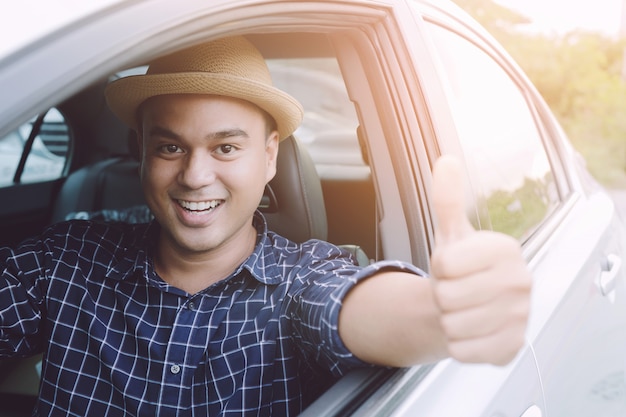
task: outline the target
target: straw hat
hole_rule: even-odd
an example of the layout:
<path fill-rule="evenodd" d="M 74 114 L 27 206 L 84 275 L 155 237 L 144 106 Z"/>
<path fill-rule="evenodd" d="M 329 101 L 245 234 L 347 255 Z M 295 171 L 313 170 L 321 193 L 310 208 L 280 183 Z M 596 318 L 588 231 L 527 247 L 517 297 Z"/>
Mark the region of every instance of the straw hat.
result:
<path fill-rule="evenodd" d="M 130 76 L 118 79 L 107 86 L 105 94 L 109 107 L 123 122 L 132 127 L 136 127 L 136 113 L 140 104 L 150 97 L 169 94 L 213 94 L 242 99 L 257 105 L 271 115 L 276 121 L 279 134 L 281 139 L 287 138 L 299 125 L 303 116 L 303 111 L 299 102 L 289 95 L 273 86 L 270 74 L 264 59 L 260 53 L 249 41 L 242 37 L 230 37 L 192 47 L 155 60 L 149 67 L 145 75 Z"/>

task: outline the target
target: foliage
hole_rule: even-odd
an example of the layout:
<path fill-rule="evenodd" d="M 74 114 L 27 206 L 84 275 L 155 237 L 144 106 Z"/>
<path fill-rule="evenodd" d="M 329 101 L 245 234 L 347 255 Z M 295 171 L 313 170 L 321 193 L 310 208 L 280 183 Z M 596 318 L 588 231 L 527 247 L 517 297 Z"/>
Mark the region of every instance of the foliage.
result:
<path fill-rule="evenodd" d="M 549 205 L 551 200 L 548 195 L 550 186 L 555 181 L 550 177 L 537 180 L 527 178 L 519 188 L 513 191 L 498 190 L 489 195 L 485 202 L 487 210 L 485 210 L 483 215 L 488 215 L 488 219 L 482 218 L 480 223 L 485 225 L 489 224 L 491 230 L 502 232 L 521 240 L 529 236 L 545 217 L 550 209 Z"/>
<path fill-rule="evenodd" d="M 574 31 L 560 36 L 535 33 L 524 30 L 524 24 L 530 20 L 490 0 L 454 0 L 498 39 L 524 70 L 555 114 L 575 147 L 585 157 L 589 169 L 596 178 L 608 187 L 626 187 L 626 88 L 623 75 L 626 44 L 623 40 L 610 38 L 597 33 Z"/>

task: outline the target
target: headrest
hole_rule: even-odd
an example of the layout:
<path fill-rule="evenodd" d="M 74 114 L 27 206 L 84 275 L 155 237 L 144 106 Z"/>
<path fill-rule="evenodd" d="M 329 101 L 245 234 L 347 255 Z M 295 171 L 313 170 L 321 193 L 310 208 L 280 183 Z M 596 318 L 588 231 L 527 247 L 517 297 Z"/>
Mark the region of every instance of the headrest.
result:
<path fill-rule="evenodd" d="M 277 174 L 267 186 L 260 207 L 267 220 L 269 229 L 289 239 L 300 243 L 310 239 L 327 240 L 327 221 L 321 182 L 313 162 L 305 147 L 291 135 L 280 143 L 277 164 Z"/>

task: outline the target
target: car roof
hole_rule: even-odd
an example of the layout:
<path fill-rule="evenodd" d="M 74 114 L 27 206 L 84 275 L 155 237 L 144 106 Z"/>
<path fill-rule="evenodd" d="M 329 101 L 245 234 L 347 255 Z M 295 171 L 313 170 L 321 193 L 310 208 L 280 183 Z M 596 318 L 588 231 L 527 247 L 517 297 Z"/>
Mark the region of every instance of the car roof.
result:
<path fill-rule="evenodd" d="M 14 2 L 0 14 L 0 37 L 4 40 L 0 44 L 0 60 L 9 55 L 52 34 L 56 31 L 68 26 L 79 20 L 96 15 L 106 8 L 125 0 L 91 0 L 87 1 L 61 0 L 50 1 L 44 0 L 24 0 L 18 2 Z"/>
<path fill-rule="evenodd" d="M 221 34 L 236 33 L 248 35 L 266 57 L 272 58 L 279 48 L 282 56 L 327 55 L 331 53 L 330 45 L 324 45 L 312 24 L 295 34 L 299 29 L 297 18 L 293 18 L 298 11 L 325 12 L 320 21 L 330 31 L 328 20 L 346 18 L 354 6 L 363 6 L 362 11 L 369 9 L 370 16 L 359 16 L 354 25 L 384 17 L 381 8 L 406 7 L 408 1 L 432 10 L 444 10 L 453 14 L 460 10 L 450 1 L 412 0 L 344 0 L 340 2 L 294 2 L 286 12 L 283 0 L 270 3 L 264 0 L 180 0 L 176 2 L 169 0 L 97 0 L 67 13 L 55 24 L 49 24 L 38 30 L 20 29 L 21 36 L 8 38 L 7 46 L 0 50 L 0 85 L 4 98 L 0 103 L 0 136 L 6 134 L 33 115 L 55 105 L 99 81 L 105 82 L 110 75 L 123 69 L 144 64 L 156 56 Z M 248 17 L 254 16 L 256 4 L 263 4 L 266 12 L 261 23 L 265 33 L 270 26 L 277 33 L 252 34 L 256 31 Z M 33 26 L 23 5 L 5 15 L 14 20 L 13 26 Z M 286 30 L 290 32 L 289 37 L 279 35 Z M 50 3 L 39 0 L 37 6 Z M 303 47 L 316 44 L 315 48 Z M 50 6 L 42 9 L 47 13 Z M 316 36 L 316 42 L 309 41 Z"/>

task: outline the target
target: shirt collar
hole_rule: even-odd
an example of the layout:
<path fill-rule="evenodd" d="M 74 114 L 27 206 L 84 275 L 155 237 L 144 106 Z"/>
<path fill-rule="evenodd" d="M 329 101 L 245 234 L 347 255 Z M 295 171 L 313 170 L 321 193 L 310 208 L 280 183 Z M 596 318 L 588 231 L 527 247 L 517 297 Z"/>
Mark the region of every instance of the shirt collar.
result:
<path fill-rule="evenodd" d="M 280 283 L 283 279 L 282 273 L 277 265 L 273 242 L 268 235 L 268 229 L 266 220 L 262 213 L 257 210 L 254 215 L 253 220 L 253 225 L 257 231 L 257 243 L 253 252 L 248 258 L 235 272 L 233 276 L 238 274 L 243 268 L 247 269 L 256 280 L 266 285 L 272 285 Z"/>
<path fill-rule="evenodd" d="M 148 226 L 138 227 L 134 230 L 134 233 L 140 232 L 138 238 L 131 238 L 122 243 L 123 247 L 119 248 L 122 253 L 117 256 L 119 261 L 112 264 L 107 273 L 106 277 L 118 280 L 125 280 L 140 272 L 147 277 L 153 272 L 152 261 L 152 256 L 155 252 L 160 226 L 156 220 L 152 220 Z M 262 213 L 257 210 L 253 217 L 253 225 L 257 232 L 257 243 L 252 254 L 231 274 L 230 278 L 238 275 L 245 269 L 258 281 L 266 285 L 272 285 L 280 283 L 283 279 L 282 272 L 278 269 L 272 242 L 268 234 L 267 223 Z"/>
<path fill-rule="evenodd" d="M 116 256 L 119 262 L 112 262 L 110 267 L 105 277 L 121 281 L 128 279 L 136 274 L 141 273 L 145 274 L 150 271 L 151 259 L 150 254 L 154 253 L 158 239 L 160 227 L 156 220 L 152 220 L 148 225 L 135 225 L 127 231 L 129 237 L 120 242 L 118 249 L 122 254 Z"/>

